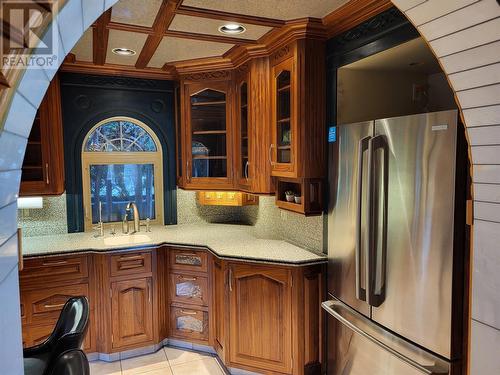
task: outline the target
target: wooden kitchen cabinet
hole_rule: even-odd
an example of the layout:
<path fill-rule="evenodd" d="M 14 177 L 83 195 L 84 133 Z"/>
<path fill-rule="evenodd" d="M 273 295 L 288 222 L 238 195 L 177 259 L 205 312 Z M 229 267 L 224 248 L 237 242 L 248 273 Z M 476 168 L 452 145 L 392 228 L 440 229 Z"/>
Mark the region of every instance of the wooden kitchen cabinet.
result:
<path fill-rule="evenodd" d="M 64 302 L 72 296 L 83 295 L 89 297 L 90 307 L 89 327 L 84 344 L 85 352 L 116 353 L 158 344 L 167 338 L 213 347 L 226 366 L 267 374 L 320 374 L 323 367 L 324 325 L 320 304 L 324 298 L 324 264 L 305 266 L 290 266 L 221 259 L 206 249 L 177 246 L 161 246 L 155 249 L 116 250 L 108 253 L 98 253 L 29 258 L 25 260 L 25 268 L 20 274 L 21 304 L 21 316 L 23 327 L 23 345 L 30 346 L 42 342 L 52 331 Z"/>
<path fill-rule="evenodd" d="M 183 187 L 194 189 L 231 189 L 233 185 L 233 170 L 232 165 L 233 161 L 232 108 L 233 91 L 229 79 L 219 81 L 189 82 L 182 82 L 183 94 L 182 118 L 183 138 L 182 147 L 184 159 Z"/>
<path fill-rule="evenodd" d="M 323 181 L 326 175 L 326 134 L 324 97 L 325 93 L 324 76 L 324 46 L 322 41 L 311 39 L 300 39 L 283 47 L 271 55 L 272 74 L 272 143 L 269 151 L 272 167 L 272 175 L 276 177 L 276 204 L 281 208 L 307 215 L 320 215 L 323 209 Z M 291 191 L 302 198 L 299 202 L 286 202 L 285 191 Z"/>
<path fill-rule="evenodd" d="M 83 347 L 86 352 L 94 352 L 95 319 L 94 312 L 94 303 L 91 290 L 88 269 L 88 256 L 83 255 L 65 256 L 30 258 L 24 260 L 24 268 L 20 273 L 20 295 L 23 343 L 24 347 L 30 347 L 41 343 L 52 333 L 63 306 L 69 298 L 77 296 L 85 296 L 89 299 L 90 310 L 89 324 Z"/>
<path fill-rule="evenodd" d="M 273 53 L 270 57 L 272 69 L 272 136 L 273 142 L 270 149 L 273 176 L 295 178 L 320 178 L 325 176 L 326 148 L 325 104 L 324 99 L 325 93 L 324 44 L 321 40 L 307 39 L 299 39 L 285 46 Z"/>
<path fill-rule="evenodd" d="M 29 136 L 22 168 L 21 182 L 20 187 L 20 196 L 49 195 L 61 195 L 64 191 L 64 167 L 63 144 L 62 121 L 61 103 L 59 81 L 57 74 L 50 84 L 46 94 L 42 101 L 38 110 Z"/>
<path fill-rule="evenodd" d="M 288 269 L 250 264 L 229 264 L 229 308 L 230 312 L 229 327 L 229 336 L 230 340 L 229 359 L 232 365 L 240 365 L 286 373 L 292 373 L 292 302 L 291 273 Z"/>
<path fill-rule="evenodd" d="M 119 348 L 141 343 L 146 343 L 152 341 L 153 337 L 153 301 L 152 278 L 141 278 L 133 280 L 116 281 L 111 284 L 111 313 L 112 335 L 112 344 L 113 348 Z"/>

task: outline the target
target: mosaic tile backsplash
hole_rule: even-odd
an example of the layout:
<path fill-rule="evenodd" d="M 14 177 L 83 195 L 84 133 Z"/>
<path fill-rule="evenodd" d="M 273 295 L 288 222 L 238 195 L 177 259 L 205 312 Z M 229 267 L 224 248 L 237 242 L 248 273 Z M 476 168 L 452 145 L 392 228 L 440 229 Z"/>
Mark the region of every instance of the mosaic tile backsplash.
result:
<path fill-rule="evenodd" d="M 43 209 L 22 209 L 18 210 L 18 225 L 22 228 L 23 236 L 27 237 L 54 234 L 64 234 L 68 232 L 67 225 L 66 196 L 67 195 L 63 194 L 60 196 L 43 197 Z"/>
<path fill-rule="evenodd" d="M 274 196 L 260 196 L 258 206 L 233 207 L 221 206 L 203 206 L 197 203 L 195 192 L 177 189 L 178 224 L 219 223 L 231 223 L 249 225 L 253 235 L 261 238 L 272 239 L 281 239 L 310 250 L 321 252 L 323 248 L 323 220 L 322 216 L 307 217 L 291 212 L 278 209 L 275 205 Z M 31 236 L 67 233 L 66 210 L 66 195 L 55 197 L 47 197 L 43 198 L 44 209 L 19 210 L 18 223 L 23 230 L 23 236 Z"/>

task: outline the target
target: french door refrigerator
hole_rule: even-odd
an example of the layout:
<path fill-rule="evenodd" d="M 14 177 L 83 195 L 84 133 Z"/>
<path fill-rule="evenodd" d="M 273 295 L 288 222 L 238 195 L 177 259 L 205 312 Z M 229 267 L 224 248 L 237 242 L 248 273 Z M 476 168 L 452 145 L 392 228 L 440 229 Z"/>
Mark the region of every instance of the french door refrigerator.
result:
<path fill-rule="evenodd" d="M 328 313 L 328 375 L 377 375 L 458 374 L 461 368 L 462 350 L 464 273 L 463 268 L 463 244 L 465 195 L 461 188 L 455 189 L 455 182 L 464 172 L 464 164 L 457 167 L 457 143 L 461 135 L 457 133 L 457 111 L 445 111 L 341 125 L 337 129 L 337 140 L 330 144 L 328 235 L 328 301 L 323 302 L 323 307 Z M 466 185 L 460 181 L 457 186 Z"/>

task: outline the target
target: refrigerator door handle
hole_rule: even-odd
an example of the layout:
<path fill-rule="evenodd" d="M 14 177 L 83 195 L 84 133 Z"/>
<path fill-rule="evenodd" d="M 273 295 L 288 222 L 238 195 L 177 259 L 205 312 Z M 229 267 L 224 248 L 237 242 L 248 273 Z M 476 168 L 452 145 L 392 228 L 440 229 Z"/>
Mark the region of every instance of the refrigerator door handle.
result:
<path fill-rule="evenodd" d="M 374 276 L 375 260 L 374 251 L 375 247 L 374 238 L 374 227 L 373 223 L 374 215 L 374 201 L 375 199 L 373 189 L 374 161 L 373 137 L 368 142 L 368 175 L 367 182 L 368 206 L 366 207 L 367 233 L 365 237 L 365 264 L 366 286 L 366 301 L 371 307 L 373 303 L 374 287 Z"/>
<path fill-rule="evenodd" d="M 388 199 L 388 156 L 388 146 L 384 136 L 378 135 L 369 140 L 368 153 L 368 163 L 369 167 L 368 184 L 369 203 L 367 217 L 368 224 L 367 225 L 368 231 L 366 247 L 366 300 L 368 304 L 374 307 L 380 306 L 385 299 L 385 295 L 387 248 L 387 221 Z M 379 164 L 375 162 L 375 152 L 380 149 L 383 153 L 382 160 L 383 166 L 382 170 L 378 168 Z M 378 189 L 380 185 L 377 179 L 377 186 L 374 185 L 375 178 L 379 178 L 383 170 L 382 193 Z M 380 274 L 381 283 L 378 293 L 375 291 L 377 286 L 376 282 Z M 381 256 L 380 263 L 380 272 L 377 268 L 377 256 Z M 379 222 L 380 217 L 379 213 L 380 207 L 383 211 L 382 216 L 382 226 Z M 382 248 L 380 254 L 377 251 L 377 244 L 380 243 Z M 376 199 L 383 199 L 381 207 Z"/>
<path fill-rule="evenodd" d="M 361 267 L 362 245 L 362 218 L 363 186 L 363 153 L 368 150 L 368 147 L 371 137 L 368 136 L 361 139 L 358 145 L 358 173 L 357 180 L 358 184 L 357 199 L 356 238 L 355 264 L 356 278 L 356 298 L 362 301 L 366 301 L 366 290 L 361 287 Z"/>
<path fill-rule="evenodd" d="M 336 299 L 322 302 L 322 308 L 330 315 L 351 330 L 372 342 L 382 349 L 390 353 L 421 373 L 427 375 L 438 375 L 449 374 L 450 370 L 449 363 L 443 360 L 429 352 L 425 351 L 411 343 L 385 330 L 363 315 L 352 309 L 340 301 Z"/>

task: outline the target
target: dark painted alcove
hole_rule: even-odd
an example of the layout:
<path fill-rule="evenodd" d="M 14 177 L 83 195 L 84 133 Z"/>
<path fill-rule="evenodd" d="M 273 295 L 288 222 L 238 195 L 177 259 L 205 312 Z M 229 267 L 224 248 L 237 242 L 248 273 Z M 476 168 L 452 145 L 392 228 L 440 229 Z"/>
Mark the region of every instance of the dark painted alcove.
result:
<path fill-rule="evenodd" d="M 92 127 L 101 121 L 114 116 L 125 116 L 135 118 L 143 122 L 151 128 L 159 139 L 163 150 L 164 224 L 177 224 L 175 169 L 175 139 L 173 82 L 169 81 L 105 76 L 87 75 L 71 73 L 62 73 L 60 77 L 62 102 L 65 164 L 65 181 L 67 198 L 68 224 L 68 232 L 80 232 L 84 230 L 84 222 L 82 188 L 82 173 L 81 156 L 82 144 L 86 135 Z"/>

